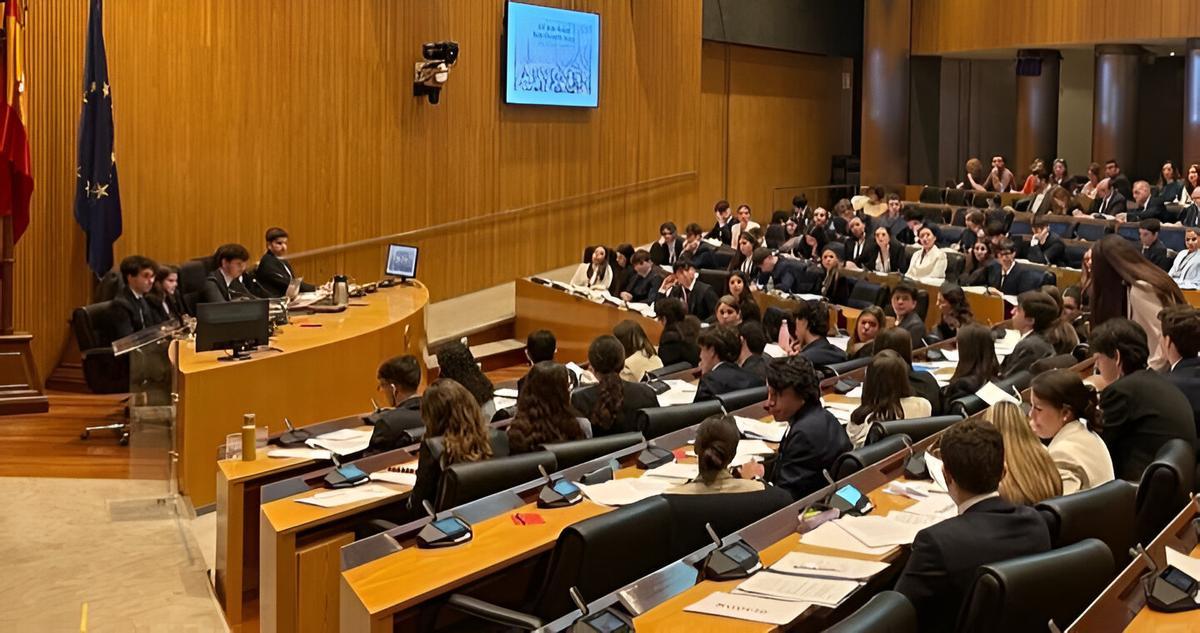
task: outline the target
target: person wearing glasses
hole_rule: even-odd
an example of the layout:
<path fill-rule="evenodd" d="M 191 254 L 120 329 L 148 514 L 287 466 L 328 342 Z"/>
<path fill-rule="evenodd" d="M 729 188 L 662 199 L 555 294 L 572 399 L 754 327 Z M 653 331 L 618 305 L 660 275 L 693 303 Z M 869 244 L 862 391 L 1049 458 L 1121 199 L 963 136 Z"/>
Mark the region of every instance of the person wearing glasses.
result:
<path fill-rule="evenodd" d="M 676 225 L 672 222 L 665 222 L 660 227 L 660 238 L 650 247 L 650 258 L 654 264 L 661 266 L 671 265 L 682 256 L 683 242 L 678 239 L 678 233 Z"/>

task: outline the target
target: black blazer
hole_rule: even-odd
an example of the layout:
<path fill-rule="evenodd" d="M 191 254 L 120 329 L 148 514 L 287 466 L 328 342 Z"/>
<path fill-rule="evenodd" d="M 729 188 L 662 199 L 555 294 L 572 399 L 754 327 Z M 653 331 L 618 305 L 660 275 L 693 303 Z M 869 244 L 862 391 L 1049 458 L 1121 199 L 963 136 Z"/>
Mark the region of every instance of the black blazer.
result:
<path fill-rule="evenodd" d="M 368 451 L 374 453 L 383 452 L 403 447 L 406 431 L 424 426 L 420 413 L 421 400 L 420 396 L 413 396 L 398 404 L 395 408 L 381 411 L 377 415 L 370 441 Z"/>
<path fill-rule="evenodd" d="M 710 285 L 698 279 L 694 283 L 692 289 L 686 292 L 686 303 L 689 313 L 694 315 L 702 321 L 713 315 L 718 299 L 717 295 Z M 684 300 L 685 294 L 683 287 L 677 284 L 668 291 L 667 296 Z"/>
<path fill-rule="evenodd" d="M 1094 208 L 1094 212 L 1114 216 L 1119 213 L 1126 213 L 1126 203 L 1127 197 L 1118 191 L 1113 191 L 1107 201 L 1107 205 L 1104 199 L 1097 199 Z"/>
<path fill-rule="evenodd" d="M 749 372 L 761 378 L 765 381 L 767 368 L 768 359 L 762 354 L 751 353 L 742 363 L 740 367 L 744 370 Z"/>
<path fill-rule="evenodd" d="M 1166 247 L 1157 238 L 1154 243 L 1148 248 L 1141 251 L 1144 256 L 1161 269 L 1169 272 L 1172 262 L 1168 255 Z"/>
<path fill-rule="evenodd" d="M 915 349 L 925 346 L 923 340 L 927 333 L 927 329 L 925 323 L 915 310 L 910 313 L 901 321 L 896 325 L 908 332 L 911 338 L 912 344 L 912 348 Z"/>
<path fill-rule="evenodd" d="M 657 351 L 660 359 L 663 363 L 664 367 L 678 363 L 685 362 L 696 368 L 699 362 L 699 348 L 696 343 L 684 341 L 677 333 L 672 332 L 663 334 Z"/>
<path fill-rule="evenodd" d="M 889 272 L 904 272 L 904 246 L 893 242 L 889 244 L 888 256 Z M 877 261 L 879 257 L 879 246 L 872 241 L 870 248 L 865 251 L 861 259 L 857 262 L 862 269 L 878 272 L 883 272 Z"/>
<path fill-rule="evenodd" d="M 718 239 L 726 246 L 732 246 L 732 227 L 735 223 L 732 214 L 728 221 L 723 225 L 715 221 L 713 228 L 705 235 L 705 239 Z"/>
<path fill-rule="evenodd" d="M 955 400 L 966 396 L 975 394 L 985 384 L 980 380 L 972 376 L 967 376 L 951 382 L 941 390 L 941 394 L 942 400 L 947 406 Z"/>
<path fill-rule="evenodd" d="M 227 285 L 219 268 L 208 275 L 197 303 L 215 303 L 232 301 L 236 298 L 257 298 L 247 289 L 240 277 Z"/>
<path fill-rule="evenodd" d="M 774 287 L 785 292 L 796 294 L 804 293 L 816 294 L 819 290 L 824 273 L 802 261 L 791 259 L 781 258 L 777 260 L 771 273 L 760 273 L 759 282 L 760 287 L 766 287 L 767 276 L 774 280 Z"/>
<path fill-rule="evenodd" d="M 776 486 L 788 491 L 794 499 L 799 499 L 827 485 L 821 471 L 831 468 L 837 457 L 853 448 L 846 431 L 833 415 L 822 407 L 819 401 L 807 402 L 793 417 L 779 447 L 776 458 L 766 473 L 765 479 Z"/>
<path fill-rule="evenodd" d="M 628 277 L 622 291 L 631 293 L 633 302 L 649 303 L 657 296 L 658 288 L 662 286 L 663 276 L 655 269 L 651 269 L 650 273 L 644 278 L 633 272 Z"/>
<path fill-rule="evenodd" d="M 1066 264 L 1065 244 L 1062 239 L 1052 233 L 1048 233 L 1044 244 L 1040 244 L 1035 246 L 1029 246 L 1026 255 L 1026 259 L 1036 263 L 1040 263 L 1057 266 L 1062 266 Z"/>
<path fill-rule="evenodd" d="M 1127 211 L 1126 222 L 1133 222 L 1146 219 L 1157 219 L 1163 222 L 1167 222 L 1171 220 L 1166 209 L 1163 199 L 1157 196 L 1150 196 L 1144 205 L 1133 210 Z"/>
<path fill-rule="evenodd" d="M 138 299 L 128 287 L 123 287 L 112 301 L 109 320 L 111 340 L 115 340 L 129 335 L 144 328 L 159 323 L 157 317 L 144 297 Z"/>
<path fill-rule="evenodd" d="M 268 250 L 259 261 L 254 277 L 258 284 L 269 297 L 282 297 L 286 292 L 288 286 L 294 276 L 294 271 L 288 262 L 277 257 Z M 300 286 L 300 292 L 312 292 L 316 286 L 303 281 Z"/>
<path fill-rule="evenodd" d="M 650 257 L 652 262 L 659 266 L 671 264 L 670 253 L 667 246 L 657 241 L 650 246 Z M 683 240 L 676 237 L 671 248 L 674 252 L 676 261 L 680 258 L 683 246 Z"/>
<path fill-rule="evenodd" d="M 637 422 L 637 410 L 659 406 L 655 392 L 648 384 L 622 381 L 623 400 L 622 413 L 610 428 L 605 429 L 593 423 L 592 427 L 593 437 L 638 431 Z M 582 417 L 591 418 L 592 411 L 599 397 L 598 385 L 591 385 L 575 390 L 571 396 L 571 403 Z"/>
<path fill-rule="evenodd" d="M 736 363 L 726 362 L 721 362 L 714 369 L 703 375 L 700 379 L 694 402 L 699 402 L 716 399 L 716 396 L 734 391 L 756 387 L 760 387 L 765 384 L 764 379 L 740 367 Z"/>
<path fill-rule="evenodd" d="M 815 367 L 819 367 L 837 363 L 845 362 L 847 358 L 845 351 L 835 346 L 828 341 L 826 337 L 820 337 L 800 350 L 798 354 L 809 360 Z"/>
<path fill-rule="evenodd" d="M 163 323 L 168 321 L 177 320 L 187 313 L 183 305 L 180 293 L 176 292 L 174 295 L 167 297 L 155 293 L 147 294 L 146 300 L 158 323 Z"/>
<path fill-rule="evenodd" d="M 971 506 L 963 513 L 926 528 L 916 534 L 909 559 L 897 582 L 895 590 L 905 595 L 916 609 L 921 633 L 953 632 L 960 607 L 974 581 L 977 569 L 981 566 L 1021 556 L 1049 551 L 1051 545 L 1047 525 L 1035 509 L 1025 506 L 1017 506 L 997 497 L 981 501 Z"/>
<path fill-rule="evenodd" d="M 1013 264 L 1012 268 L 1006 277 L 1004 277 L 1002 285 L 1001 266 L 998 261 L 986 267 L 987 275 L 986 285 L 1001 290 L 1002 294 L 1009 295 L 1020 295 L 1022 279 L 1024 275 L 1026 267 L 1018 262 Z"/>
<path fill-rule="evenodd" d="M 1165 374 L 1165 378 L 1177 387 L 1187 398 L 1192 408 L 1198 439 L 1200 439 L 1200 358 L 1189 358 L 1180 360 L 1169 373 Z"/>
<path fill-rule="evenodd" d="M 1029 369 L 1036 361 L 1055 355 L 1055 349 L 1040 333 L 1032 332 L 1014 346 L 1013 353 L 1007 356 L 1001 364 L 1000 372 L 1001 378 L 1006 378 L 1020 371 Z"/>
<path fill-rule="evenodd" d="M 1191 403 L 1178 387 L 1153 370 L 1143 369 L 1122 377 L 1101 391 L 1100 405 L 1103 415 L 1102 437 L 1110 451 L 1116 476 L 1131 481 L 1139 481 L 1147 465 L 1153 461 L 1158 450 L 1169 439 L 1182 438 L 1194 446 L 1197 436 Z"/>
<path fill-rule="evenodd" d="M 877 247 L 869 234 L 861 243 L 852 237 L 848 237 L 843 240 L 844 250 L 844 254 L 843 259 L 848 262 L 851 261 L 855 262 L 860 268 L 864 266 L 862 262 L 865 261 L 865 256 Z"/>

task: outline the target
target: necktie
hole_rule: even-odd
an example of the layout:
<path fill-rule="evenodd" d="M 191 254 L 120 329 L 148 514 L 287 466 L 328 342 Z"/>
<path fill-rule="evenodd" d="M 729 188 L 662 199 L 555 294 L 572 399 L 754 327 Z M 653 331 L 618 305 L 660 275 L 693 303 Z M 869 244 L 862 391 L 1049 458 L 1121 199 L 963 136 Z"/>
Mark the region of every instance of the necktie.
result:
<path fill-rule="evenodd" d="M 687 287 L 682 287 L 683 301 L 686 307 L 688 307 L 690 312 L 689 295 Z"/>
<path fill-rule="evenodd" d="M 672 243 L 667 245 L 667 249 L 669 254 L 669 263 L 674 264 L 676 257 L 676 252 L 675 245 L 672 241 Z"/>
<path fill-rule="evenodd" d="M 1007 276 L 1007 272 L 1003 270 L 1002 271 L 1000 282 L 1000 290 L 1003 291 L 1003 290 Z"/>

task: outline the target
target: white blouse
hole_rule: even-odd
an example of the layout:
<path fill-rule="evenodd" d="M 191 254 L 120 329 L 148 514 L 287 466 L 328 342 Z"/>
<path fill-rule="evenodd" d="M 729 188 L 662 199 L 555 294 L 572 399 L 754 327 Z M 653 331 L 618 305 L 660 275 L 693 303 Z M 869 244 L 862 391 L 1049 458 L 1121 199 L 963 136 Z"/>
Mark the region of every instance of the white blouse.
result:
<path fill-rule="evenodd" d="M 1099 435 L 1089 430 L 1082 420 L 1075 420 L 1065 424 L 1049 443 L 1048 450 L 1058 469 L 1063 482 L 1063 493 L 1067 494 L 1092 488 L 1112 480 L 1115 476 L 1110 454 L 1106 445 Z"/>
<path fill-rule="evenodd" d="M 1178 253 L 1169 272 L 1170 277 L 1175 280 L 1181 289 L 1200 289 L 1200 251 L 1194 252 L 1185 250 Z"/>
<path fill-rule="evenodd" d="M 930 279 L 945 280 L 947 264 L 947 255 L 936 246 L 926 251 L 922 248 L 912 255 L 907 272 L 908 277 L 919 279 Z"/>
<path fill-rule="evenodd" d="M 589 264 L 585 263 L 579 265 L 570 281 L 570 285 L 586 287 L 593 290 L 607 290 L 611 284 L 613 275 L 611 266 L 606 266 L 602 275 L 593 274 L 590 279 L 588 273 Z"/>

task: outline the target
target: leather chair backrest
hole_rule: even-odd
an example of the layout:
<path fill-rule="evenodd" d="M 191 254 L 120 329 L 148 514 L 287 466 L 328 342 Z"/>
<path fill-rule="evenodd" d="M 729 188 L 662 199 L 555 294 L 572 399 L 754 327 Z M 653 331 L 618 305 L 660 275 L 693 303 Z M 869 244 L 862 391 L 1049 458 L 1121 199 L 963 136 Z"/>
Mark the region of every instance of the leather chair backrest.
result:
<path fill-rule="evenodd" d="M 998 194 L 992 193 L 975 192 L 972 197 L 971 204 L 975 207 L 981 209 L 987 209 L 991 200 L 998 199 Z"/>
<path fill-rule="evenodd" d="M 1023 236 L 1032 234 L 1032 228 L 1030 220 L 1026 219 L 1016 220 L 1015 218 L 1009 230 L 1009 235 L 1019 235 Z"/>
<path fill-rule="evenodd" d="M 965 257 L 962 253 L 955 251 L 946 251 L 947 258 L 946 279 L 956 279 L 961 276 L 965 266 Z"/>
<path fill-rule="evenodd" d="M 1186 249 L 1185 236 L 1185 229 L 1181 228 L 1164 227 L 1159 233 L 1159 239 L 1161 243 L 1171 251 L 1179 252 Z"/>
<path fill-rule="evenodd" d="M 726 411 L 731 413 L 736 410 L 765 401 L 767 397 L 767 388 L 764 384 L 763 386 L 738 390 L 717 395 L 717 399 L 724 407 Z"/>
<path fill-rule="evenodd" d="M 1064 252 L 1067 266 L 1074 268 L 1081 268 L 1083 257 L 1086 251 L 1090 249 L 1090 244 L 1066 244 Z"/>
<path fill-rule="evenodd" d="M 1097 539 L 1087 539 L 1080 542 L 1043 553 L 1025 556 L 980 567 L 960 610 L 956 630 L 978 633 L 1008 633 L 1014 631 L 1044 631 L 1050 619 L 1063 629 L 1076 618 L 1106 586 L 1113 573 L 1113 561 L 1107 545 Z"/>
<path fill-rule="evenodd" d="M 1076 225 L 1075 232 L 1075 238 L 1090 241 L 1096 241 L 1102 238 L 1108 232 L 1108 228 L 1105 224 L 1086 222 L 1080 222 Z"/>
<path fill-rule="evenodd" d="M 637 432 L 630 432 L 573 441 L 545 444 L 539 448 L 553 454 L 556 459 L 558 470 L 569 468 L 639 444 L 644 441 L 643 436 Z"/>
<path fill-rule="evenodd" d="M 1067 368 L 1071 367 L 1079 362 L 1071 352 L 1065 354 L 1059 354 L 1038 360 L 1033 363 L 1030 368 L 1031 373 L 1035 375 L 1054 369 Z"/>
<path fill-rule="evenodd" d="M 728 270 L 702 269 L 698 271 L 699 280 L 710 285 L 715 293 L 719 296 L 723 294 L 730 274 Z"/>
<path fill-rule="evenodd" d="M 887 437 L 897 435 L 906 435 L 915 443 L 920 441 L 945 429 L 963 419 L 960 415 L 944 415 L 901 420 L 897 420 L 873 423 L 866 439 L 866 444 L 873 444 L 882 440 Z"/>
<path fill-rule="evenodd" d="M 946 193 L 946 189 L 930 186 L 924 186 L 919 195 L 919 202 L 926 204 L 941 204 L 945 202 Z"/>
<path fill-rule="evenodd" d="M 959 242 L 965 230 L 965 227 L 948 224 L 943 224 L 938 227 L 938 237 L 937 246 L 942 247 L 948 247 Z"/>
<path fill-rule="evenodd" d="M 872 357 L 867 357 L 852 359 L 846 361 L 825 366 L 825 368 L 831 372 L 831 375 L 840 375 L 845 374 L 866 366 L 870 363 Z"/>
<path fill-rule="evenodd" d="M 974 192 L 960 189 L 948 189 L 946 193 L 945 203 L 954 206 L 960 206 L 964 207 L 972 205 L 973 193 Z"/>
<path fill-rule="evenodd" d="M 1138 241 L 1140 237 L 1138 223 L 1124 223 L 1117 226 L 1116 233 L 1127 240 L 1134 242 Z"/>
<path fill-rule="evenodd" d="M 864 279 L 858 279 L 854 286 L 847 301 L 848 306 L 860 309 L 875 305 L 882 306 L 886 304 L 888 297 L 888 289 L 880 284 L 868 281 Z"/>
<path fill-rule="evenodd" d="M 756 492 L 699 494 L 666 494 L 662 497 L 667 500 L 671 511 L 671 552 L 673 560 L 685 556 L 712 542 L 704 526 L 710 523 L 719 536 L 723 538 L 794 502 L 791 495 L 782 488 L 767 486 L 764 490 Z"/>
<path fill-rule="evenodd" d="M 946 411 L 966 417 L 980 412 L 987 408 L 988 404 L 973 393 L 956 399 L 946 405 Z M 1034 375 L 1028 370 L 1023 370 L 1012 375 L 1007 378 L 993 381 L 997 386 L 1010 393 L 1022 391 L 1028 387 Z"/>
<path fill-rule="evenodd" d="M 648 441 L 664 435 L 699 423 L 709 416 L 721 414 L 721 403 L 715 400 L 701 402 L 664 407 L 642 409 L 638 411 L 637 417 L 639 430 Z"/>
<path fill-rule="evenodd" d="M 454 464 L 444 469 L 440 485 L 436 510 L 440 512 L 539 478 L 539 464 L 549 473 L 557 470 L 555 456 L 547 451 L 537 451 L 513 456 L 494 458 L 478 462 Z"/>
<path fill-rule="evenodd" d="M 1135 504 L 1137 516 L 1136 521 L 1136 535 L 1140 543 L 1150 543 L 1158 534 L 1184 506 L 1193 487 L 1196 464 L 1194 448 L 1185 440 L 1176 438 L 1168 441 L 1159 449 L 1154 461 L 1147 466 L 1138 485 Z"/>
<path fill-rule="evenodd" d="M 1116 479 L 1090 489 L 1045 500 L 1036 506 L 1049 526 L 1052 547 L 1058 548 L 1076 543 L 1089 538 L 1099 539 L 1108 546 L 1117 569 L 1123 569 L 1130 560 L 1129 549 L 1136 543 L 1135 530 L 1135 499 L 1136 487 L 1128 481 Z"/>
<path fill-rule="evenodd" d="M 658 378 L 682 371 L 695 368 L 690 363 L 684 362 L 679 362 L 646 372 L 653 378 Z"/>
<path fill-rule="evenodd" d="M 206 278 L 211 269 L 209 265 L 211 258 L 205 257 L 190 260 L 182 264 L 179 269 L 178 278 L 179 285 L 178 290 L 181 294 L 187 294 L 202 291 Z"/>
<path fill-rule="evenodd" d="M 124 276 L 120 273 L 119 269 L 113 269 L 104 274 L 100 279 L 93 294 L 93 302 L 103 302 L 110 301 L 116 297 L 125 287 L 125 283 Z"/>
<path fill-rule="evenodd" d="M 667 501 L 660 496 L 655 496 L 576 523 L 563 529 L 551 554 L 541 592 L 534 604 L 534 613 L 544 621 L 556 619 L 575 609 L 567 591 L 575 586 L 587 601 L 595 600 L 678 559 L 671 551 L 671 514 Z"/>
<path fill-rule="evenodd" d="M 839 456 L 835 461 L 831 474 L 835 481 L 840 480 L 880 461 L 900 451 L 906 450 L 906 440 L 910 441 L 907 435 L 889 435 L 877 442 L 847 452 Z"/>
<path fill-rule="evenodd" d="M 873 596 L 867 603 L 838 623 L 826 629 L 824 633 L 918 633 L 918 624 L 916 610 L 903 594 L 893 591 L 883 591 Z"/>
<path fill-rule="evenodd" d="M 915 310 L 922 320 L 926 320 L 927 315 L 930 302 L 929 292 L 923 288 L 918 288 L 917 291 L 916 302 L 916 306 Z"/>
<path fill-rule="evenodd" d="M 1051 233 L 1063 239 L 1070 239 L 1074 234 L 1074 228 L 1076 224 L 1075 220 L 1066 217 L 1058 216 L 1052 216 L 1048 222 L 1049 228 Z"/>
<path fill-rule="evenodd" d="M 72 312 L 71 327 L 80 351 L 84 352 L 89 350 L 108 347 L 112 342 L 110 336 L 111 329 L 109 313 L 114 307 L 110 300 L 78 307 Z"/>

